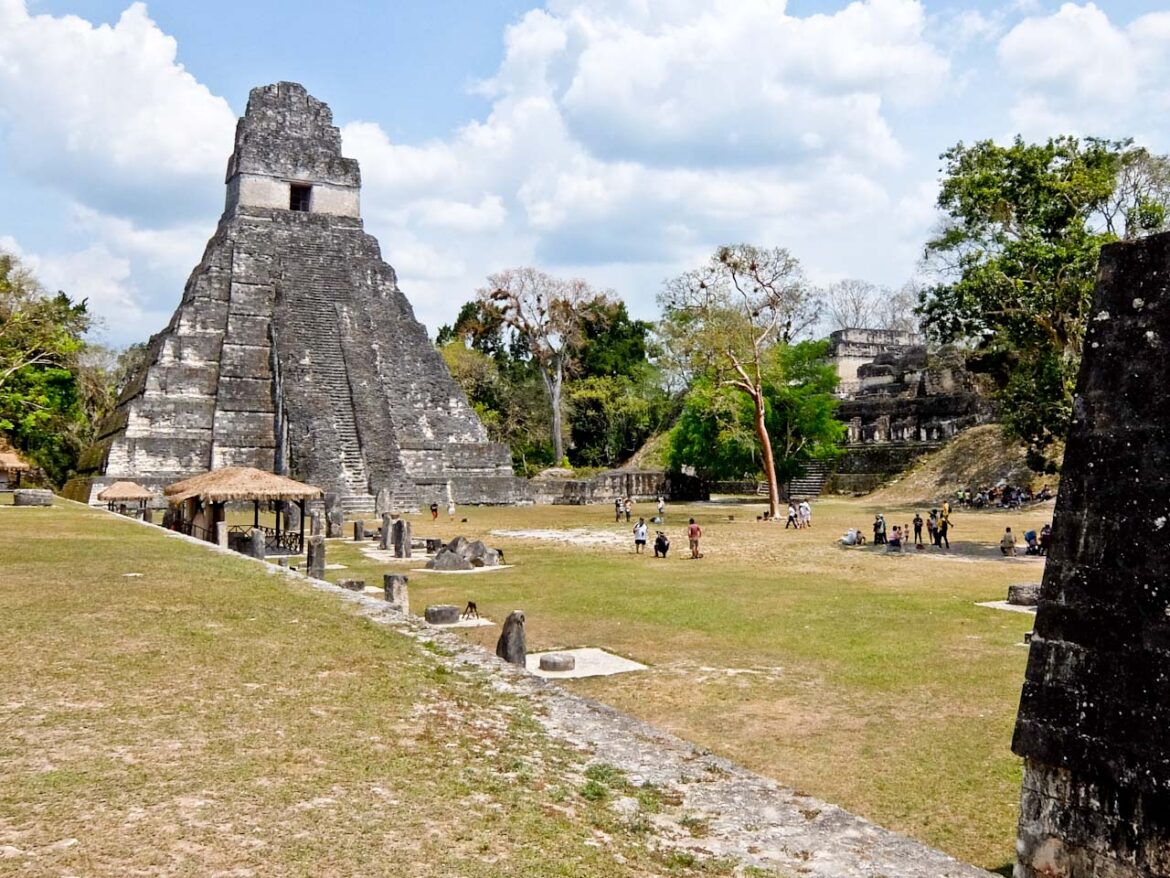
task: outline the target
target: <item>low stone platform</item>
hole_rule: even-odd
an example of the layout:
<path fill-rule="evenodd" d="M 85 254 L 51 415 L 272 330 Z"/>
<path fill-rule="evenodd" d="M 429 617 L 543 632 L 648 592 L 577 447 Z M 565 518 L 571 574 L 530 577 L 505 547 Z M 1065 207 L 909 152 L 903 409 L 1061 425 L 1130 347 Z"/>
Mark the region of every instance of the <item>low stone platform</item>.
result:
<path fill-rule="evenodd" d="M 613 654 L 598 648 L 578 648 L 557 650 L 544 653 L 529 653 L 526 658 L 526 669 L 537 676 L 550 679 L 571 679 L 589 677 L 607 676 L 629 672 L 647 670 L 648 666 Z M 545 670 L 540 667 L 541 656 L 551 654 L 573 656 L 576 665 L 571 669 L 564 671 L 555 671 Z"/>
<path fill-rule="evenodd" d="M 1013 604 L 1006 601 L 991 601 L 987 602 L 978 602 L 977 606 L 1028 614 L 1034 616 L 1037 611 L 1037 607 L 1024 605 Z"/>
<path fill-rule="evenodd" d="M 438 570 L 427 568 L 411 568 L 410 573 L 445 575 L 470 575 L 490 573 L 512 568 L 514 565 L 497 565 L 497 566 L 474 568 L 467 570 Z"/>

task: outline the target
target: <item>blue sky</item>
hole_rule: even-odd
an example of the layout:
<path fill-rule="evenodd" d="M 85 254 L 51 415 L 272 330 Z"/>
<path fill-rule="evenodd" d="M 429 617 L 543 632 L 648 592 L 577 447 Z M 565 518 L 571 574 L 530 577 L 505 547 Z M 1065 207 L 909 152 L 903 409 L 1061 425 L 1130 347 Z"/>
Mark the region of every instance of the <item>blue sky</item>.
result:
<path fill-rule="evenodd" d="M 363 215 L 431 333 L 496 269 L 528 263 L 616 290 L 639 316 L 652 317 L 661 280 L 698 263 L 718 244 L 742 240 L 789 247 L 817 283 L 854 276 L 894 286 L 910 278 L 932 227 L 940 151 L 960 140 L 1069 133 L 1135 137 L 1157 151 L 1170 152 L 1170 2 L 998 0 L 550 0 L 545 5 L 499 0 L 382 3 L 72 2 L 65 0 L 0 0 L 0 247 L 20 253 L 49 286 L 87 297 L 103 322 L 99 338 L 116 345 L 143 339 L 165 325 L 220 213 L 232 128 L 251 87 L 282 79 L 297 80 L 332 107 L 347 153 L 363 163 Z"/>

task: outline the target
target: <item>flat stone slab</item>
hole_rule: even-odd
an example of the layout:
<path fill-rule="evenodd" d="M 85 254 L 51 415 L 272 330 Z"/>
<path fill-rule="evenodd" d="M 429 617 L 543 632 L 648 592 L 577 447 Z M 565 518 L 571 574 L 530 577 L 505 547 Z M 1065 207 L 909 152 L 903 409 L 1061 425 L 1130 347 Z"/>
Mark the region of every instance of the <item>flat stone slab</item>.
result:
<path fill-rule="evenodd" d="M 411 568 L 410 572 L 424 574 L 451 575 L 468 575 L 489 573 L 512 568 L 516 565 L 496 565 L 498 566 L 474 568 L 467 570 L 438 570 L 426 568 Z"/>
<path fill-rule="evenodd" d="M 647 670 L 648 666 L 613 654 L 599 648 L 579 648 L 553 651 L 545 653 L 529 653 L 526 658 L 526 669 L 537 676 L 552 679 L 571 679 L 587 677 L 607 676 L 636 671 Z M 575 668 L 565 671 L 548 671 L 540 667 L 541 658 L 548 655 L 570 655 L 575 661 Z"/>
<path fill-rule="evenodd" d="M 989 602 L 980 602 L 976 605 L 989 608 L 1033 615 L 1037 613 L 1037 607 L 1012 604 L 1006 601 L 991 601 Z"/>
<path fill-rule="evenodd" d="M 489 627 L 497 627 L 498 623 L 483 617 L 480 618 L 460 619 L 452 623 L 430 623 L 433 627 L 437 627 L 447 629 L 472 628 Z"/>

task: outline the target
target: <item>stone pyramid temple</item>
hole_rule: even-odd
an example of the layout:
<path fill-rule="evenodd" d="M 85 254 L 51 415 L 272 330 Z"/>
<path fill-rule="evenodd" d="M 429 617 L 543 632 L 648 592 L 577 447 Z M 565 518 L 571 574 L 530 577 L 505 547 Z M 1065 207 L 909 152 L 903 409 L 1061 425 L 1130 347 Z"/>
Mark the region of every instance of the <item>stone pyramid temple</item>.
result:
<path fill-rule="evenodd" d="M 339 494 L 347 511 L 373 511 L 377 493 L 387 488 L 394 509 L 408 509 L 453 499 L 458 503 L 506 503 L 525 498 L 526 482 L 513 476 L 508 448 L 492 442 L 397 285 L 395 270 L 382 259 L 378 241 L 362 230 L 359 163 L 343 156 L 330 108 L 293 82 L 252 89 L 226 170 L 226 208 L 167 328 L 151 339 L 144 369 L 123 393 L 117 411 L 83 461 L 89 476 L 75 481 L 70 495 L 89 500 L 110 481 L 127 478 L 155 488 L 220 466 L 247 465 L 291 476 Z"/>

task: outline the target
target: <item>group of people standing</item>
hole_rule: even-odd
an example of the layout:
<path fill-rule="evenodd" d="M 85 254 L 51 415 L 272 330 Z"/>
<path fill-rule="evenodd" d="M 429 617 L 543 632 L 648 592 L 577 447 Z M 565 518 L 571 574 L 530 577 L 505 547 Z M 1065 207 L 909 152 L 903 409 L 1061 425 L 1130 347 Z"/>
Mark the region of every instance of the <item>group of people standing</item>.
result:
<path fill-rule="evenodd" d="M 788 504 L 787 517 L 785 528 L 793 527 L 797 529 L 812 528 L 812 513 L 811 506 L 807 500 L 801 500 L 798 505 L 790 501 Z"/>
<path fill-rule="evenodd" d="M 915 548 L 924 549 L 923 534 L 924 528 L 932 546 L 949 549 L 949 532 L 953 526 L 950 502 L 946 501 L 940 509 L 931 509 L 928 517 L 924 520 L 920 513 L 916 513 L 912 521 L 913 529 L 908 525 L 895 525 L 890 529 L 882 513 L 876 514 L 873 524 L 873 545 L 886 545 L 889 551 L 901 551 L 902 547 L 909 542 L 912 536 Z M 847 542 L 848 546 L 858 544 L 855 533 L 853 542 Z"/>

